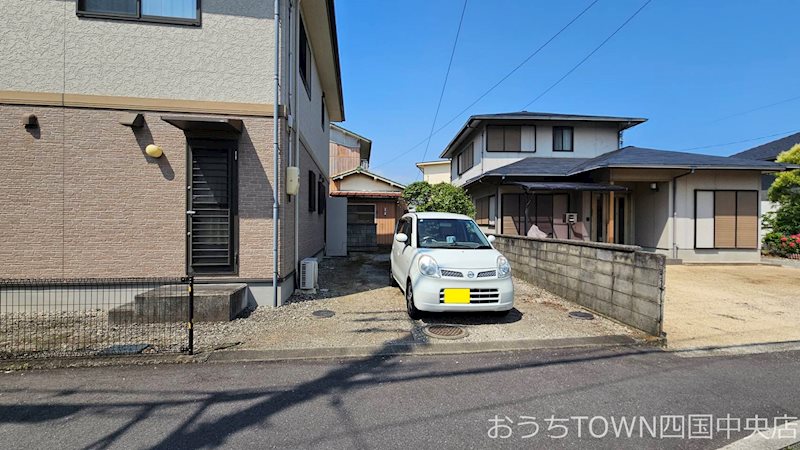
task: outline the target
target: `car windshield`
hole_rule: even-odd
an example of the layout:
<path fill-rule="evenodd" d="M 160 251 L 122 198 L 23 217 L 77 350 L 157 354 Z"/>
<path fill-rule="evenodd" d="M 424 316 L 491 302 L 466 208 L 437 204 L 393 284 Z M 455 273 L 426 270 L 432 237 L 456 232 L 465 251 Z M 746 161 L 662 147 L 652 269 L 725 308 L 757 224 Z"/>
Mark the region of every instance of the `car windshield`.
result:
<path fill-rule="evenodd" d="M 419 248 L 439 248 L 462 249 L 490 249 L 491 247 L 485 236 L 474 221 L 461 219 L 419 219 L 418 224 L 417 243 Z"/>

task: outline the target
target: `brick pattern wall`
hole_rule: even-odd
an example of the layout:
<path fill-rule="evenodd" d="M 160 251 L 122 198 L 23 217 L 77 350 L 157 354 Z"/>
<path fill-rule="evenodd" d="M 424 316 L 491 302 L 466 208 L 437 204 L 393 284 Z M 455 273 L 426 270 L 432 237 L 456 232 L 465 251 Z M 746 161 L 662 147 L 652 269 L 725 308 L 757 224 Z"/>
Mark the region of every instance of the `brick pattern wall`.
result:
<path fill-rule="evenodd" d="M 588 242 L 509 236 L 497 236 L 494 246 L 510 261 L 514 275 L 564 298 L 606 316 L 655 336 L 661 336 L 663 319 L 665 256 L 641 251 L 639 247 Z"/>
<path fill-rule="evenodd" d="M 119 124 L 122 111 L 51 107 L 0 105 L 0 203 L 5 208 L 0 216 L 0 277 L 99 277 L 178 276 L 185 274 L 186 236 L 185 214 L 186 200 L 186 139 L 183 132 L 160 119 L 165 112 L 145 112 L 146 127 L 136 130 Z M 244 131 L 239 141 L 239 278 L 264 278 L 272 277 L 272 118 L 244 118 Z M 21 121 L 24 112 L 38 115 L 40 128 L 33 131 L 24 130 Z M 164 155 L 156 160 L 145 155 L 144 148 L 152 142 L 163 147 Z M 291 234 L 283 232 L 283 242 L 291 241 Z M 320 232 L 311 239 L 322 239 Z"/>

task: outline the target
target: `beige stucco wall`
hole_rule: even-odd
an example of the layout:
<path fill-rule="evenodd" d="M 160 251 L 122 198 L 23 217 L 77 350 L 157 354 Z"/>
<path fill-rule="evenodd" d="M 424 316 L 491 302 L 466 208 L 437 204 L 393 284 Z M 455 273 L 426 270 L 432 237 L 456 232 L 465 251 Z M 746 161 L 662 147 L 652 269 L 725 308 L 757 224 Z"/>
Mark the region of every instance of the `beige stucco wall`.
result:
<path fill-rule="evenodd" d="M 224 0 L 202 0 L 202 27 L 152 24 L 126 21 L 80 18 L 75 15 L 76 2 L 67 0 L 0 1 L 0 17 L 4 18 L 0 31 L 0 52 L 3 56 L 3 63 L 0 67 L 0 90 L 193 100 L 210 100 L 251 103 L 273 103 L 272 79 L 274 51 L 271 2 L 232 2 Z"/>
<path fill-rule="evenodd" d="M 446 183 L 450 182 L 451 173 L 450 164 L 448 163 L 442 163 L 444 164 L 426 165 L 422 166 L 421 169 L 423 173 L 423 180 L 431 184 Z"/>

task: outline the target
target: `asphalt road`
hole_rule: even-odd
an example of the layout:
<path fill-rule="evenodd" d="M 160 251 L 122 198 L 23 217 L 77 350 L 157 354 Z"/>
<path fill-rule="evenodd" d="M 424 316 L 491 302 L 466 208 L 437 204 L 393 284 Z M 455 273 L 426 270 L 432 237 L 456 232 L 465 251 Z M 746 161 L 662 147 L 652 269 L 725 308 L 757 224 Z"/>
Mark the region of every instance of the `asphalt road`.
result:
<path fill-rule="evenodd" d="M 51 370 L 0 374 L 0 445 L 4 448 L 173 448 L 224 447 L 240 449 L 263 448 L 521 448 L 717 448 L 730 441 L 716 433 L 713 439 L 652 438 L 648 427 L 640 425 L 671 416 L 684 416 L 686 436 L 690 413 L 739 418 L 741 432 L 732 432 L 731 441 L 746 436 L 746 418 L 800 416 L 800 352 L 696 358 L 683 358 L 659 351 L 636 349 L 574 349 L 569 350 L 417 357 L 377 357 L 357 360 L 266 363 L 231 363 Z M 616 438 L 613 429 L 625 416 L 639 421 L 630 437 Z M 510 428 L 496 427 L 498 438 L 489 437 L 495 415 Z M 699 424 L 692 436 L 705 435 Z M 534 432 L 535 424 L 540 427 L 535 437 L 523 437 Z M 610 430 L 601 438 L 603 430 L 606 423 Z M 554 439 L 566 431 L 566 438 Z"/>

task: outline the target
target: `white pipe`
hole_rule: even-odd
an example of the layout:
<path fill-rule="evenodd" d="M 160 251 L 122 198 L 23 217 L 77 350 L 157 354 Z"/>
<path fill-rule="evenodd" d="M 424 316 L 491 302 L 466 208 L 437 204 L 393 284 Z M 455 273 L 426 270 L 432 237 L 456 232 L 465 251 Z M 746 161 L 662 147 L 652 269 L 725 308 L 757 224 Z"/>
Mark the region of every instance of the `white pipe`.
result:
<path fill-rule="evenodd" d="M 273 307 L 277 307 L 279 302 L 278 278 L 279 274 L 278 250 L 279 246 L 279 180 L 280 174 L 279 139 L 280 135 L 279 130 L 280 78 L 280 21 L 280 0 L 274 0 L 274 44 L 275 48 L 274 63 L 274 81 L 273 85 L 274 91 L 273 118 L 274 118 L 273 131 L 274 172 L 272 181 L 273 187 L 273 298 Z"/>

